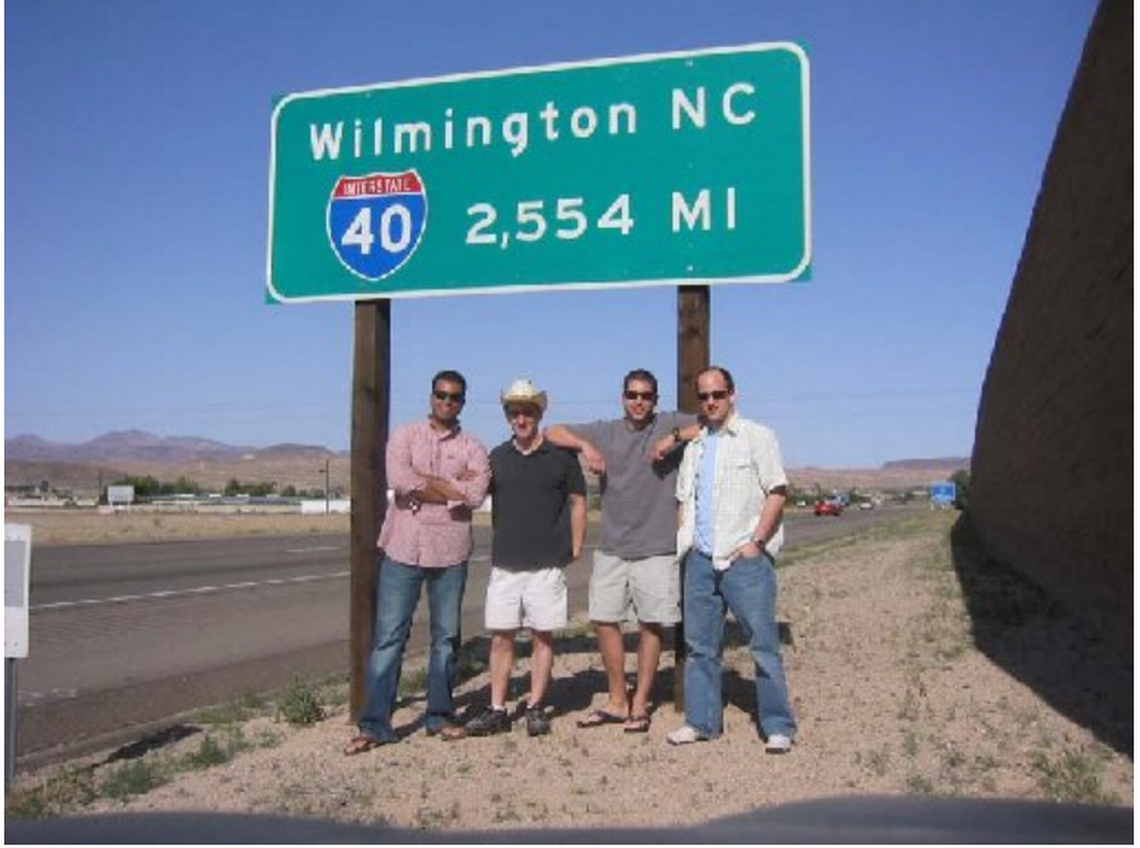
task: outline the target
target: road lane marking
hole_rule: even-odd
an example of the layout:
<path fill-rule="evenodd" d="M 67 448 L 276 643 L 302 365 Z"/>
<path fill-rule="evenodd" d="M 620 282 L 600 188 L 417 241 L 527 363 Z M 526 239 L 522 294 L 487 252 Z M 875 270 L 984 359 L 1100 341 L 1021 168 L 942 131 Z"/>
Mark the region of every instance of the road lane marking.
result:
<path fill-rule="evenodd" d="M 41 702 L 71 699 L 79 696 L 79 690 L 74 688 L 55 688 L 42 691 L 18 692 L 18 706 L 33 706 Z"/>
<path fill-rule="evenodd" d="M 350 571 L 342 571 L 324 575 L 310 575 L 291 578 L 282 578 L 259 581 L 249 581 L 218 586 L 206 586 L 175 590 L 165 590 L 142 594 L 117 596 L 106 598 L 86 599 L 56 602 L 32 606 L 28 611 L 35 612 L 65 609 L 86 606 L 93 606 L 151 600 L 163 600 L 172 598 L 268 586 L 279 586 L 328 579 L 336 579 L 350 576 Z M 490 562 L 490 555 L 471 556 L 469 563 Z M 592 550 L 594 546 L 588 546 L 586 550 Z M 316 549 L 305 549 L 309 552 Z"/>
<path fill-rule="evenodd" d="M 286 549 L 284 553 L 291 554 L 305 554 L 321 552 L 328 552 L 333 551 L 346 550 L 345 546 L 335 545 L 333 546 L 318 546 Z"/>
<path fill-rule="evenodd" d="M 85 606 L 92 606 L 150 600 L 162 600 L 176 597 L 198 595 L 227 591 L 254 588 L 265 586 L 279 586 L 347 577 L 351 572 L 343 571 L 329 574 L 300 576 L 291 578 L 278 578 L 261 581 L 248 581 L 217 586 L 206 586 L 175 590 L 166 590 L 143 594 L 116 596 L 108 598 L 88 599 L 56 602 L 29 607 L 30 612 L 64 609 Z"/>

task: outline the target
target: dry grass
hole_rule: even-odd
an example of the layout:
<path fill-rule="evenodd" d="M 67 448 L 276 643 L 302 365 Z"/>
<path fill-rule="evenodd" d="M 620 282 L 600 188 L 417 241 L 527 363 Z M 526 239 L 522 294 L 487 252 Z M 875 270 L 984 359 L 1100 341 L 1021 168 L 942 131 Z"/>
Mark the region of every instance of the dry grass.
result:
<path fill-rule="evenodd" d="M 137 510 L 102 513 L 94 509 L 56 509 L 52 510 L 6 510 L 5 522 L 31 525 L 33 545 L 94 544 L 140 541 L 221 538 L 236 536 L 293 535 L 349 532 L 349 516 L 345 514 L 302 515 L 295 512 L 190 512 Z"/>

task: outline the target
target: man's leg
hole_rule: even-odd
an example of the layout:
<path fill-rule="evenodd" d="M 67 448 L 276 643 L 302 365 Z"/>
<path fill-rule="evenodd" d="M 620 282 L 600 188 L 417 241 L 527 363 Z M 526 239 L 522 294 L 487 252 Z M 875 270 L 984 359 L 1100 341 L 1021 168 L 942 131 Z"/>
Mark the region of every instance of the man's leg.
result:
<path fill-rule="evenodd" d="M 775 571 L 771 559 L 763 555 L 754 559 L 738 559 L 726 573 L 722 586 L 727 603 L 748 637 L 750 650 L 756 666 L 755 680 L 759 727 L 765 738 L 777 735 L 795 738 L 796 723 L 791 710 L 781 655 L 778 627 L 775 615 L 777 588 Z"/>
<path fill-rule="evenodd" d="M 423 580 L 423 572 L 419 567 L 402 564 L 385 557 L 381 564 L 377 587 L 377 620 L 374 630 L 373 648 L 369 657 L 367 671 L 368 683 L 367 694 L 358 719 L 358 727 L 361 734 L 382 742 L 396 741 L 391 719 L 395 705 L 404 651 Z"/>
<path fill-rule="evenodd" d="M 510 675 L 514 664 L 514 645 L 516 630 L 502 630 L 493 632 L 491 636 L 490 659 L 491 693 L 491 707 L 505 707 L 508 692 Z"/>
<path fill-rule="evenodd" d="M 674 556 L 658 555 L 631 561 L 629 573 L 629 586 L 639 624 L 638 663 L 637 683 L 632 702 L 631 715 L 643 721 L 635 722 L 636 728 L 644 726 L 663 648 L 664 628 L 679 621 L 681 616 L 681 592 L 679 566 Z"/>
<path fill-rule="evenodd" d="M 549 631 L 532 630 L 531 687 L 527 701 L 532 705 L 542 705 L 544 701 L 552 675 L 554 652 L 553 634 Z"/>
<path fill-rule="evenodd" d="M 690 551 L 685 561 L 684 606 L 685 623 L 684 632 L 688 653 L 685 668 L 685 707 L 686 723 L 707 739 L 718 737 L 723 729 L 722 680 L 722 654 L 725 617 L 725 602 L 719 591 L 717 574 L 710 558 L 696 551 Z"/>
<path fill-rule="evenodd" d="M 625 653 L 623 637 L 620 625 L 616 623 L 594 621 L 594 626 L 600 653 L 607 680 L 608 700 L 602 709 L 610 714 L 623 716 L 628 714 L 630 707 L 627 694 L 625 674 Z"/>
<path fill-rule="evenodd" d="M 639 631 L 637 685 L 632 700 L 630 715 L 638 717 L 647 716 L 650 697 L 658 669 L 662 649 L 663 629 L 661 625 L 654 623 L 640 623 Z"/>
<path fill-rule="evenodd" d="M 626 716 L 630 712 L 625 673 L 625 652 L 621 623 L 625 618 L 630 604 L 629 585 L 629 562 L 596 548 L 594 555 L 589 591 L 589 609 L 607 682 L 608 699 L 602 710 L 613 715 Z"/>
<path fill-rule="evenodd" d="M 467 563 L 463 562 L 446 568 L 426 570 L 430 616 L 431 645 L 429 657 L 426 728 L 429 733 L 436 732 L 451 719 L 453 708 L 453 689 L 455 682 L 455 658 L 461 643 L 461 608 L 467 573 Z"/>

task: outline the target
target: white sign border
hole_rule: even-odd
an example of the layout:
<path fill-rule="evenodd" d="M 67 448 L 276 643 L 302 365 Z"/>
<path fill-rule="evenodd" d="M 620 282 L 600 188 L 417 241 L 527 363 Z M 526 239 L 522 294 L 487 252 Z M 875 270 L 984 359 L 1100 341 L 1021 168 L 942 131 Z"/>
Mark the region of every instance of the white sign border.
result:
<path fill-rule="evenodd" d="M 286 95 L 275 105 L 271 119 L 266 276 L 267 291 L 276 303 L 346 302 L 467 295 L 489 295 L 531 292 L 644 288 L 681 285 L 770 284 L 791 282 L 799 278 L 811 264 L 812 250 L 811 232 L 810 103 L 810 62 L 804 50 L 797 43 L 785 41 L 636 55 L 478 72 L 463 73 L 392 82 L 313 90 Z M 487 287 L 422 290 L 383 293 L 310 295 L 294 297 L 281 294 L 273 287 L 273 228 L 277 155 L 277 122 L 281 110 L 292 101 L 329 96 L 527 74 L 537 74 L 621 64 L 634 64 L 671 59 L 770 51 L 785 50 L 795 55 L 800 64 L 802 86 L 803 141 L 804 243 L 800 262 L 790 271 L 777 274 L 711 278 L 662 278 L 647 280 L 508 285 Z"/>

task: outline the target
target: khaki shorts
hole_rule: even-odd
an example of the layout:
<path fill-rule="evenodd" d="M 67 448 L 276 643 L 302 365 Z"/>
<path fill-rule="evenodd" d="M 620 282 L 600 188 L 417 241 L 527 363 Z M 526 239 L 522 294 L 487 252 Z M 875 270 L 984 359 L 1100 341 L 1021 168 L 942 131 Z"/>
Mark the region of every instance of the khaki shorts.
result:
<path fill-rule="evenodd" d="M 492 567 L 485 603 L 485 625 L 488 630 L 516 630 L 523 627 L 541 631 L 552 631 L 567 626 L 567 586 L 563 567 L 550 567 L 533 570 L 514 570 Z"/>
<path fill-rule="evenodd" d="M 681 592 L 679 563 L 674 555 L 655 556 L 629 560 L 620 558 L 596 549 L 589 589 L 589 616 L 592 621 L 618 623 L 628 620 L 667 625 L 675 624 L 681 620 Z"/>

